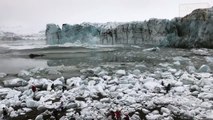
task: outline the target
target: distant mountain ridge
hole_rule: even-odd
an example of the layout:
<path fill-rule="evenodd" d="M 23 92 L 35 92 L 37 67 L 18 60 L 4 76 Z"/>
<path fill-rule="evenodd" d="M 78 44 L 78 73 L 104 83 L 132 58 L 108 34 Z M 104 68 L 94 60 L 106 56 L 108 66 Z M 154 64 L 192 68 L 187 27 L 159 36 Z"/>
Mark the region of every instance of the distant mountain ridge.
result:
<path fill-rule="evenodd" d="M 36 40 L 45 40 L 46 39 L 45 32 L 46 31 L 40 31 L 39 33 L 26 35 L 22 35 L 11 32 L 6 32 L 0 31 L 0 40 L 25 40 L 29 39 L 33 40 L 31 39 Z"/>
<path fill-rule="evenodd" d="M 47 44 L 63 44 L 68 42 L 73 43 L 78 41 L 82 43 L 103 44 L 113 45 L 116 44 L 151 44 L 161 46 L 188 48 L 198 47 L 213 48 L 213 7 L 211 8 L 194 10 L 192 13 L 181 18 L 175 18 L 171 20 L 163 19 L 151 19 L 147 21 L 138 22 L 120 23 L 107 23 L 103 24 L 89 23 L 77 24 L 75 25 L 63 24 L 61 29 L 58 25 L 52 24 L 47 24 L 46 31 Z"/>
<path fill-rule="evenodd" d="M 0 40 L 17 40 L 22 39 L 22 37 L 12 32 L 6 32 L 0 31 Z"/>

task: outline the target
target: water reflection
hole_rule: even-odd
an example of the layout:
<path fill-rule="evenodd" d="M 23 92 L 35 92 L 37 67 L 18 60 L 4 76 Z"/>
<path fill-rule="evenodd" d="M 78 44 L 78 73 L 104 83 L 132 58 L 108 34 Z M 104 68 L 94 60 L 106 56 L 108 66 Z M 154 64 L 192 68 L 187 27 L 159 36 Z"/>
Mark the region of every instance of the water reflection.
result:
<path fill-rule="evenodd" d="M 151 62 L 149 58 L 146 58 L 148 57 L 142 54 L 144 53 L 140 52 L 136 53 L 135 51 L 125 51 L 115 50 L 117 51 L 112 51 L 98 52 L 94 52 L 84 53 L 80 55 L 79 54 L 67 55 L 68 56 L 72 56 L 71 58 L 63 59 L 52 59 L 47 61 L 47 65 L 50 66 L 58 66 L 62 65 L 67 66 L 78 65 L 84 63 L 88 64 L 89 65 L 97 65 L 110 62 L 116 62 L 120 63 L 125 62 L 145 62 L 143 61 Z M 155 61 L 161 62 L 157 59 Z M 155 59 L 154 57 L 153 60 Z"/>
<path fill-rule="evenodd" d="M 0 60 L 0 72 L 2 72 L 10 74 L 15 74 L 21 71 L 21 70 L 28 69 L 36 67 L 47 67 L 47 61 L 45 60 L 28 59 L 24 58 L 18 58 L 4 57 L 3 59 L 3 56 Z"/>

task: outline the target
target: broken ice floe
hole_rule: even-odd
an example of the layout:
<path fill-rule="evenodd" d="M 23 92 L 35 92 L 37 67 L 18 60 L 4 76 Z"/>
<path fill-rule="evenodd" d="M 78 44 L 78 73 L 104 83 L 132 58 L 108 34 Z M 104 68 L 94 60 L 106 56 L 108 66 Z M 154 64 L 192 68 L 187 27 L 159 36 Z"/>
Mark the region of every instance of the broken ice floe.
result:
<path fill-rule="evenodd" d="M 36 108 L 38 111 L 47 110 L 47 111 L 37 115 L 37 117 L 32 119 L 44 119 L 45 116 L 51 118 L 58 117 L 62 119 L 69 119 L 73 118 L 78 119 L 106 119 L 111 116 L 106 115 L 111 111 L 116 112 L 117 110 L 121 111 L 121 117 L 124 118 L 127 112 L 132 120 L 143 119 L 145 118 L 149 120 L 166 119 L 172 119 L 176 118 L 183 119 L 211 119 L 211 116 L 213 104 L 213 77 L 211 73 L 199 72 L 195 72 L 189 73 L 186 71 L 175 69 L 168 65 L 162 64 L 161 66 L 167 68 L 162 70 L 158 69 L 152 73 L 148 72 L 142 72 L 138 69 L 131 71 L 121 69 L 115 70 L 112 75 L 108 76 L 108 70 L 103 67 L 92 68 L 81 70 L 82 76 L 65 79 L 63 77 L 53 80 L 43 78 L 39 78 L 22 79 L 18 78 L 4 81 L 4 87 L 0 88 L 0 95 L 1 99 L 0 104 L 0 112 L 2 112 L 3 108 L 7 108 L 9 117 L 13 118 L 17 118 L 26 114 Z M 37 89 L 34 93 L 31 89 L 31 85 L 35 85 Z M 61 115 L 54 113 L 62 111 L 66 113 Z M 30 76 L 26 72 L 22 72 L 24 76 Z"/>

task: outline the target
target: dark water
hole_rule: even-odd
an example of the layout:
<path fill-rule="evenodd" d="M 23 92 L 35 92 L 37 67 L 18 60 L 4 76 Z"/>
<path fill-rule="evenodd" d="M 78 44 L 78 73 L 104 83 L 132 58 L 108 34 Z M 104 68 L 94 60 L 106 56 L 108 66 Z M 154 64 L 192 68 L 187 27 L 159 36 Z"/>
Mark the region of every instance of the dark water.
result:
<path fill-rule="evenodd" d="M 97 66 L 107 64 L 113 65 L 116 64 L 128 64 L 130 63 L 135 65 L 139 64 L 143 64 L 153 69 L 161 63 L 172 63 L 174 62 L 173 58 L 178 56 L 190 60 L 180 61 L 181 65 L 178 67 L 184 67 L 192 63 L 197 69 L 203 64 L 208 64 L 205 59 L 206 56 L 194 55 L 190 49 L 165 48 L 160 48 L 160 50 L 154 51 L 143 51 L 143 50 L 154 46 L 142 46 L 138 47 L 130 46 L 105 46 L 92 48 L 87 47 L 65 46 L 67 47 L 57 46 L 48 46 L 50 47 L 27 49 L 13 49 L 13 50 L 0 47 L 0 72 L 9 73 L 17 73 L 22 70 L 37 67 L 60 66 L 62 65 L 67 66 L 81 66 L 79 67 L 88 66 Z M 44 55 L 37 57 L 33 58 L 33 59 L 28 56 L 31 54 L 37 54 Z M 208 50 L 210 54 L 208 56 L 212 56 L 213 54 L 212 50 Z M 18 48 L 21 48 L 20 44 Z M 212 67 L 211 63 L 209 67 Z"/>
<path fill-rule="evenodd" d="M 92 65 L 96 65 L 102 61 L 104 60 L 99 59 L 106 53 L 114 50 L 114 48 L 96 48 L 90 49 L 92 48 L 78 47 L 48 47 L 44 48 L 29 49 L 19 50 L 9 50 L 5 48 L 1 48 L 0 59 L 0 72 L 8 73 L 13 74 L 17 73 L 22 70 L 36 67 L 61 66 L 61 65 L 68 66 L 74 66 L 83 64 Z M 40 57 L 30 58 L 29 55 L 31 54 L 40 54 L 44 55 Z"/>

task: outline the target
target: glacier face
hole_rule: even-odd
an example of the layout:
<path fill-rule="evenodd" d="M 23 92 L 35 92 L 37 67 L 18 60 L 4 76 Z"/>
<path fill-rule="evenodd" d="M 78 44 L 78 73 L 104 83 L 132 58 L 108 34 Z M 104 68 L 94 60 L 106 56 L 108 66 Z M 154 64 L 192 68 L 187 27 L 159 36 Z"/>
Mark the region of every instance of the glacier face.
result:
<path fill-rule="evenodd" d="M 171 20 L 161 19 L 151 19 L 147 21 L 140 22 L 120 23 L 114 24 L 110 23 L 102 24 L 95 24 L 87 23 L 72 25 L 67 24 L 63 24 L 62 28 L 54 24 L 48 24 L 46 31 L 47 44 L 63 44 L 68 42 L 71 43 L 78 42 L 82 43 L 103 44 L 111 45 L 118 44 L 148 44 L 164 46 L 177 47 L 189 48 L 194 47 L 202 47 L 213 48 L 213 7 L 208 9 L 199 9 L 195 10 L 190 14 L 182 18 L 175 18 Z"/>
<path fill-rule="evenodd" d="M 78 42 L 85 43 L 94 42 L 96 38 L 96 37 L 100 36 L 100 30 L 96 27 L 92 25 L 86 24 L 80 25 L 78 24 L 74 25 L 64 24 L 62 26 L 62 30 L 58 25 L 52 24 L 48 24 L 46 30 L 47 45 L 48 44 L 52 45 L 56 44 L 73 43 Z"/>
<path fill-rule="evenodd" d="M 59 41 L 62 41 L 61 34 L 61 29 L 59 28 L 60 27 L 54 24 L 48 24 L 46 28 L 46 32 L 45 32 L 47 43 L 48 44 L 52 45 L 56 44 L 60 44 L 61 42 Z"/>

